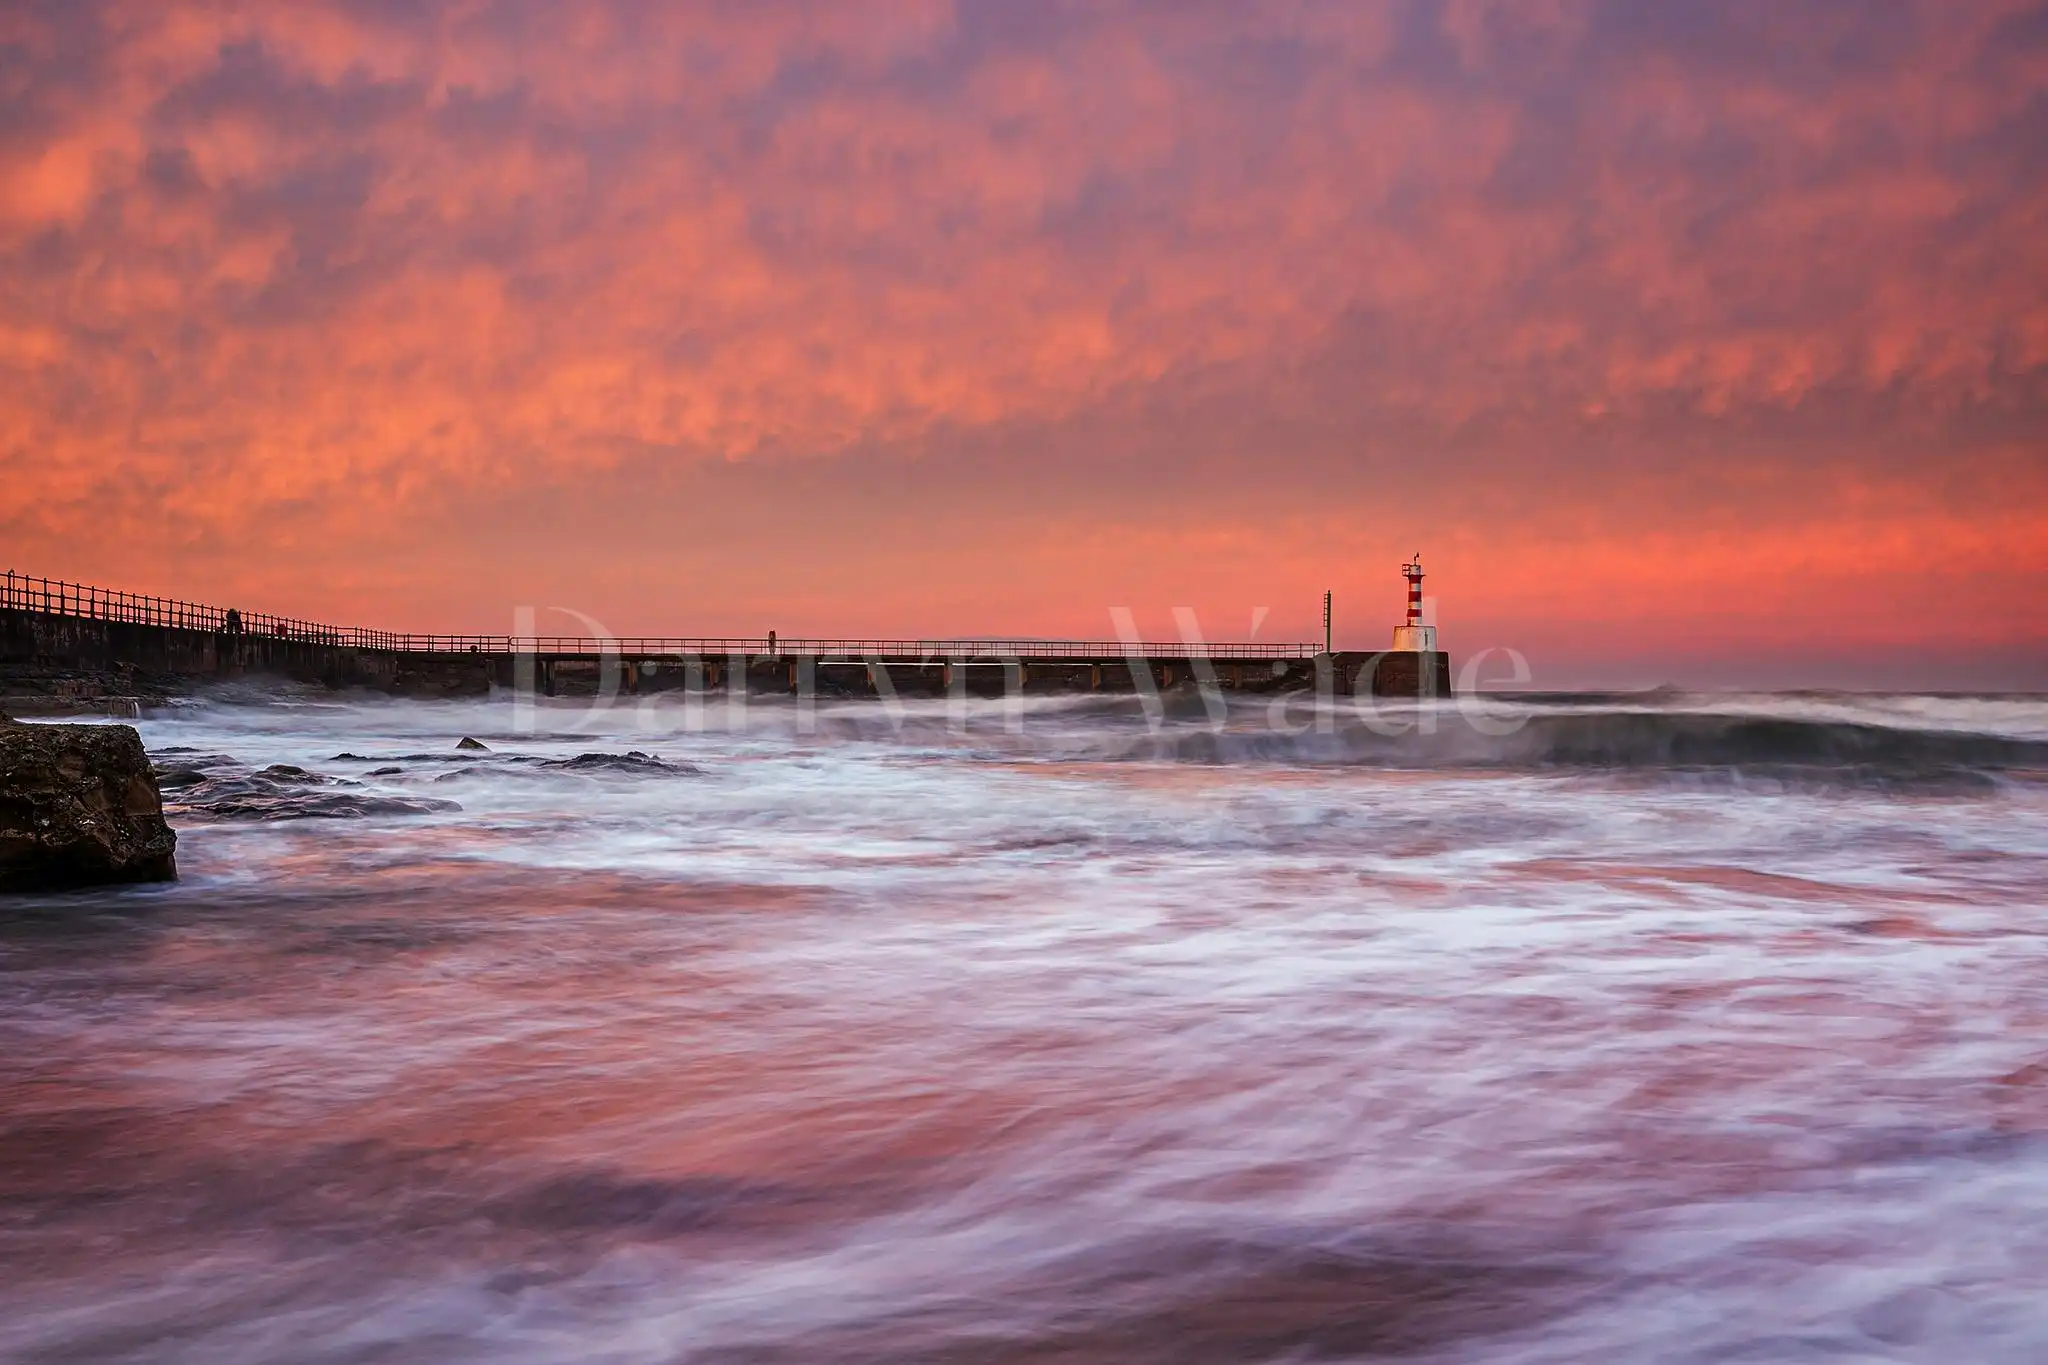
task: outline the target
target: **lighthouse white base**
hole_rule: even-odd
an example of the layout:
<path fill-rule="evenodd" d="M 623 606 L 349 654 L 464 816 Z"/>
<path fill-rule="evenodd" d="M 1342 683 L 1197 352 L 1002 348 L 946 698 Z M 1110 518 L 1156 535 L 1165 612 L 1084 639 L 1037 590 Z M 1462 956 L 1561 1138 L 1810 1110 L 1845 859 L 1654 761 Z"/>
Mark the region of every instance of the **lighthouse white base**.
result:
<path fill-rule="evenodd" d="M 1395 627 L 1392 647 L 1393 651 L 1407 651 L 1427 653 L 1434 653 L 1437 649 L 1436 627 L 1431 625 Z"/>

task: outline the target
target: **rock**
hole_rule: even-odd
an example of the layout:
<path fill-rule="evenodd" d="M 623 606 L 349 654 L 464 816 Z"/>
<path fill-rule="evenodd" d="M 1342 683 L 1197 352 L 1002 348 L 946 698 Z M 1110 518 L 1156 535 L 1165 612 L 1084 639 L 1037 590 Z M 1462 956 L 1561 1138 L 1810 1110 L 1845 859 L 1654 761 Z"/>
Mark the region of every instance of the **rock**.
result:
<path fill-rule="evenodd" d="M 10 708 L 18 715 L 101 713 L 116 706 L 131 715 L 142 706 L 164 704 L 177 680 L 118 664 L 110 668 L 76 667 L 15 657 L 0 660 L 0 691 L 9 694 Z"/>
<path fill-rule="evenodd" d="M 543 767 L 571 771 L 609 771 L 700 775 L 702 770 L 687 762 L 670 762 L 640 751 L 629 751 L 623 755 L 598 752 L 583 753 L 572 758 L 545 761 Z"/>
<path fill-rule="evenodd" d="M 175 835 L 164 819 L 158 785 L 136 729 L 122 725 L 13 724 L 0 727 L 0 892 L 52 890 L 108 883 L 175 879 Z"/>
<path fill-rule="evenodd" d="M 489 747 L 474 738 L 465 736 L 455 746 L 458 750 L 490 752 Z"/>

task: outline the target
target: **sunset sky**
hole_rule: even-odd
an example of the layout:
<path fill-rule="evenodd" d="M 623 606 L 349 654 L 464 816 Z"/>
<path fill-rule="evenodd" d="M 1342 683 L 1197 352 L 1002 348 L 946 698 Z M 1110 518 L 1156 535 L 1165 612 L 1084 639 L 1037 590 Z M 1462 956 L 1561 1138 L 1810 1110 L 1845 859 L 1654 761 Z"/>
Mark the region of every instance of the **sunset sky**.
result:
<path fill-rule="evenodd" d="M 1054 4 L 293 3 L 232 5 L 15 0 L 0 25 L 0 567 L 394 630 L 509 630 L 515 605 L 573 608 L 619 633 L 1112 635 L 1112 606 L 1162 634 L 1186 605 L 1219 637 L 1308 640 L 1333 589 L 1340 646 L 1382 647 L 1403 606 L 1398 563 L 1419 550 L 1454 659 L 1493 645 L 1523 650 L 1538 683 L 2048 687 L 2048 3 L 1724 3 Z"/>

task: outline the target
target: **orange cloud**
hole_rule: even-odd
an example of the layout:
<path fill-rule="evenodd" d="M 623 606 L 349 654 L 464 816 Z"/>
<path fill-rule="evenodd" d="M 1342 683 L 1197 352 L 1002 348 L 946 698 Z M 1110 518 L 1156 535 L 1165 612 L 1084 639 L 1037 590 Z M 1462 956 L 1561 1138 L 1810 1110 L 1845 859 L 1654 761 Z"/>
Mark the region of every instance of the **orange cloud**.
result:
<path fill-rule="evenodd" d="M 670 498 L 729 497 L 734 516 L 666 505 L 696 541 L 640 555 L 677 566 L 746 553 L 742 503 L 831 526 L 836 505 L 910 533 L 969 513 L 1014 563 L 1057 543 L 1065 564 L 1143 540 L 1168 564 L 1262 536 L 1305 498 L 1326 514 L 1306 531 L 1328 546 L 1356 526 L 1543 563 L 1565 527 L 1589 528 L 1618 574 L 1680 597 L 1734 546 L 1838 546 L 1836 602 L 1865 592 L 1874 615 L 1913 544 L 1990 547 L 1969 562 L 2040 592 L 2023 505 L 2042 506 L 2048 274 L 2038 92 L 2048 80 L 2048 25 L 2039 4 L 1673 7 L 1596 4 L 1046 10 L 997 4 L 710 7 L 464 3 L 396 9 L 326 1 L 290 6 L 20 7 L 0 16 L 10 115 L 0 139 L 0 532 L 19 567 L 260 587 L 295 611 L 355 581 L 354 617 L 478 610 L 451 574 L 500 583 L 511 550 L 477 507 L 564 498 L 637 525 Z M 1014 629 L 1063 617 L 1059 596 L 1101 579 L 1085 570 L 1022 595 L 987 579 Z M 1393 499 L 1428 470 L 1454 486 L 1427 516 Z M 920 599 L 900 587 L 858 609 L 909 619 Z M 1858 488 L 1906 498 L 1909 513 L 1846 505 Z M 1509 569 L 1471 591 L 1523 602 Z M 863 475 L 897 489 L 886 508 L 859 492 Z M 348 564 L 369 545 L 388 570 Z"/>

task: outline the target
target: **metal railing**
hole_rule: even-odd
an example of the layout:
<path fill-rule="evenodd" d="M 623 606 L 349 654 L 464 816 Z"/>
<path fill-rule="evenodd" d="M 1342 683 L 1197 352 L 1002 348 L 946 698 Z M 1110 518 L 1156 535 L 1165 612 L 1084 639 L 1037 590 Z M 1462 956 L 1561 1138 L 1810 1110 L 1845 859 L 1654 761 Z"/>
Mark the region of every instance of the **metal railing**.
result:
<path fill-rule="evenodd" d="M 624 659 L 715 658 L 778 656 L 816 657 L 820 662 L 860 663 L 880 659 L 1120 659 L 1130 655 L 1153 658 L 1266 659 L 1307 659 L 1320 652 L 1320 646 L 1309 644 L 1220 642 L 1208 643 L 1078 640 L 953 638 L 901 639 L 834 639 L 791 637 L 617 637 L 422 635 L 360 631 L 360 647 L 404 652 L 616 656 Z"/>
<path fill-rule="evenodd" d="M 89 619 L 204 631 L 236 630 L 248 635 L 324 644 L 349 644 L 362 632 L 258 612 L 247 612 L 27 575 L 8 570 L 0 580 L 0 606 Z"/>
<path fill-rule="evenodd" d="M 875 659 L 1164 659 L 1291 660 L 1312 658 L 1323 651 L 1316 643 L 1184 642 L 965 638 L 619 637 L 414 634 L 329 625 L 25 575 L 9 570 L 0 579 L 0 606 L 48 614 L 401 653 L 581 655 L 642 659 L 714 657 L 807 656 L 823 662 L 864 662 Z"/>

